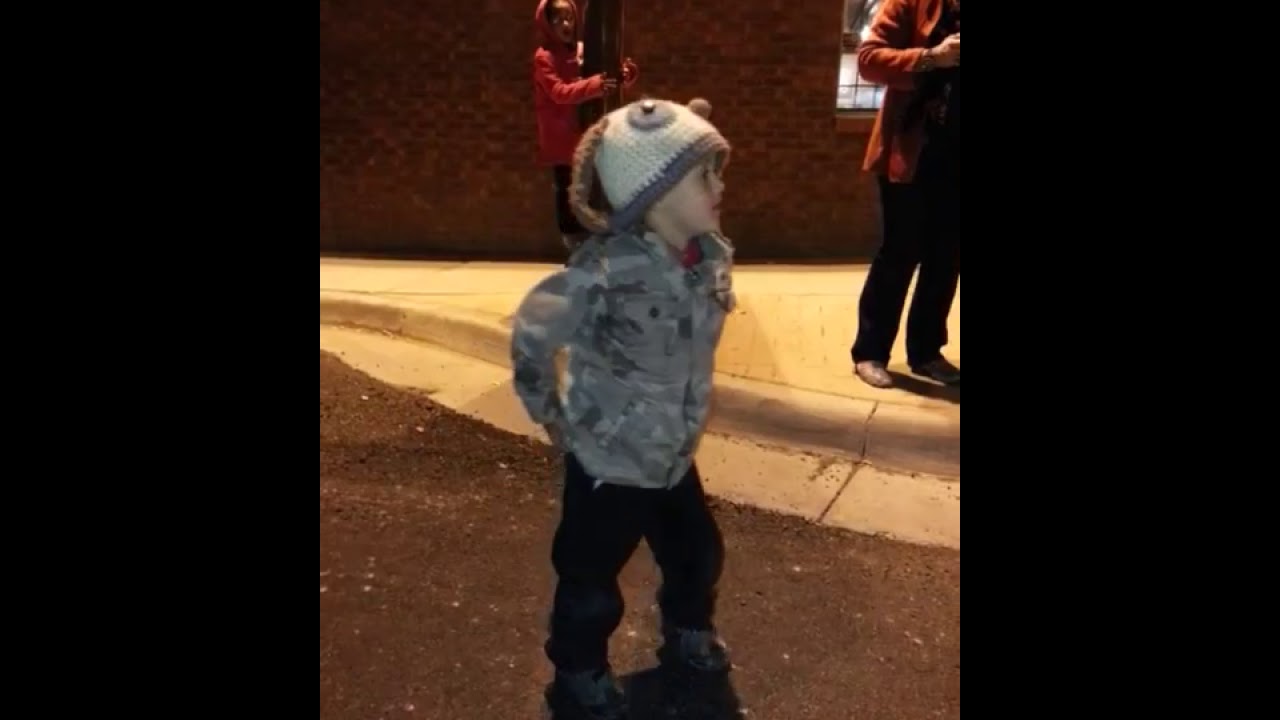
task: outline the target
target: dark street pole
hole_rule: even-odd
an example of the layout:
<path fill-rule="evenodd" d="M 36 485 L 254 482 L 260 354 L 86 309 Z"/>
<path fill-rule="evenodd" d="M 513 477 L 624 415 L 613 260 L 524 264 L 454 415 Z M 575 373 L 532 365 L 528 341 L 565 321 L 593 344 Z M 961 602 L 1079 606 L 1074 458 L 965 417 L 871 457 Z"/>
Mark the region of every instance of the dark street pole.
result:
<path fill-rule="evenodd" d="M 622 105 L 622 91 L 621 86 L 623 58 L 622 37 L 623 9 L 624 0 L 584 0 L 583 37 L 584 46 L 582 76 L 587 78 L 603 71 L 619 82 L 619 87 L 601 100 L 585 103 L 580 106 L 580 117 L 583 128 L 587 128 L 606 113 Z"/>

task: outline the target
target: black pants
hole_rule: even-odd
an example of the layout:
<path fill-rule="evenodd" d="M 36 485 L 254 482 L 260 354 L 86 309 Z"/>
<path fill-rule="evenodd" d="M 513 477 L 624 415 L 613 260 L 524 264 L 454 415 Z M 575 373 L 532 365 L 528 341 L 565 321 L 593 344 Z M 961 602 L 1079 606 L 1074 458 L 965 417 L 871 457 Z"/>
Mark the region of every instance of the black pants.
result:
<path fill-rule="evenodd" d="M 569 190 L 572 180 L 572 168 L 567 165 L 557 165 L 552 167 L 555 198 L 556 219 L 560 233 L 565 236 L 571 236 L 584 234 L 585 230 L 571 210 L 569 199 Z"/>
<path fill-rule="evenodd" d="M 658 598 L 664 623 L 685 629 L 712 630 L 717 584 L 722 571 L 724 552 L 723 538 L 710 511 L 696 467 L 691 469 L 677 486 L 669 490 L 633 488 L 604 484 L 594 488 L 595 481 L 571 454 L 565 456 L 565 478 L 562 517 L 554 539 L 552 559 L 558 578 L 546 652 L 558 670 L 568 672 L 601 669 L 608 664 L 608 641 L 623 616 L 623 599 L 616 579 L 642 539 L 646 539 L 661 570 L 663 583 Z"/>
<path fill-rule="evenodd" d="M 918 265 L 920 271 L 907 321 L 907 361 L 913 368 L 937 359 L 948 340 L 947 321 L 957 288 L 960 272 L 960 193 L 958 164 L 944 149 L 925 149 L 913 183 L 895 184 L 880 176 L 883 229 L 883 243 L 873 261 L 859 303 L 859 326 L 851 352 L 854 362 L 875 361 L 887 363 L 898 332 L 908 287 Z"/>

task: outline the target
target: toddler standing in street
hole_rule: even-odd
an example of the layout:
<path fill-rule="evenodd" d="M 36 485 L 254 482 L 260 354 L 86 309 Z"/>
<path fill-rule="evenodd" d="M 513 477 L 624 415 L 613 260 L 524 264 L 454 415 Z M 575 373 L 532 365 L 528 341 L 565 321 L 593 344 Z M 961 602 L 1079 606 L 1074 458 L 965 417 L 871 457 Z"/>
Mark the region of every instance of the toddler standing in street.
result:
<path fill-rule="evenodd" d="M 731 667 L 714 627 L 715 596 L 724 556 L 723 540 L 706 499 L 693 457 L 707 422 L 716 347 L 733 300 L 731 284 L 732 245 L 720 234 L 719 212 L 730 145 L 708 120 L 710 105 L 699 99 L 687 106 L 660 100 L 643 100 L 610 113 L 586 132 L 575 153 L 570 199 L 579 218 L 594 234 L 573 252 L 567 267 L 538 283 L 523 301 L 514 320 L 512 355 L 516 390 L 531 418 L 542 426 L 565 455 L 563 512 L 552 546 L 552 561 L 558 577 L 546 651 L 557 672 L 546 699 L 559 718 L 614 720 L 625 717 L 626 703 L 609 667 L 608 641 L 624 614 L 618 574 L 644 538 L 663 574 L 659 596 L 663 641 L 657 657 L 666 676 L 682 685 L 724 676 Z M 597 177 L 611 213 L 589 207 L 590 191 Z M 554 356 L 561 347 L 569 351 L 563 387 L 558 387 Z"/>

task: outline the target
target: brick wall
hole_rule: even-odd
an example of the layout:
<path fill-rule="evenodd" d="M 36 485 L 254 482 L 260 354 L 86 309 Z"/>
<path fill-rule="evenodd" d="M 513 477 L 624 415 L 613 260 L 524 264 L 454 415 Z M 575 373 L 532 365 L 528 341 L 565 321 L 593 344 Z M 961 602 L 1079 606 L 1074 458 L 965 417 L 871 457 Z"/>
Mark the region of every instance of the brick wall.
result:
<path fill-rule="evenodd" d="M 419 0 L 320 0 L 320 251 L 524 258 L 562 255 L 553 219 L 549 173 L 533 164 L 535 136 L 530 83 L 534 0 L 473 0 L 451 3 L 424 3 Z M 714 121 L 736 147 L 727 180 L 725 228 L 744 259 L 841 259 L 869 257 L 879 237 L 874 184 L 858 170 L 866 139 L 865 122 L 838 132 L 834 104 L 844 0 L 629 0 L 624 35 L 626 51 L 641 65 L 641 81 L 631 92 L 683 100 L 702 95 L 714 103 Z"/>

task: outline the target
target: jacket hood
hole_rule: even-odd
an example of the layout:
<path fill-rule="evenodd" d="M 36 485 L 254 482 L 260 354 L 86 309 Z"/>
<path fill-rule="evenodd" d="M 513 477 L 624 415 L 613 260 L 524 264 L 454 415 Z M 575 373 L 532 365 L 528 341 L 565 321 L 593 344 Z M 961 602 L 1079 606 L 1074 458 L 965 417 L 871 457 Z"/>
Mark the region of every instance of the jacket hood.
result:
<path fill-rule="evenodd" d="M 564 46 L 556 36 L 546 16 L 547 7 L 552 0 L 539 0 L 535 16 L 535 25 L 539 32 L 539 39 L 544 45 L 554 48 L 560 48 Z M 575 41 L 580 40 L 581 36 L 583 19 L 578 3 L 573 0 L 564 0 L 572 7 L 575 15 Z"/>

